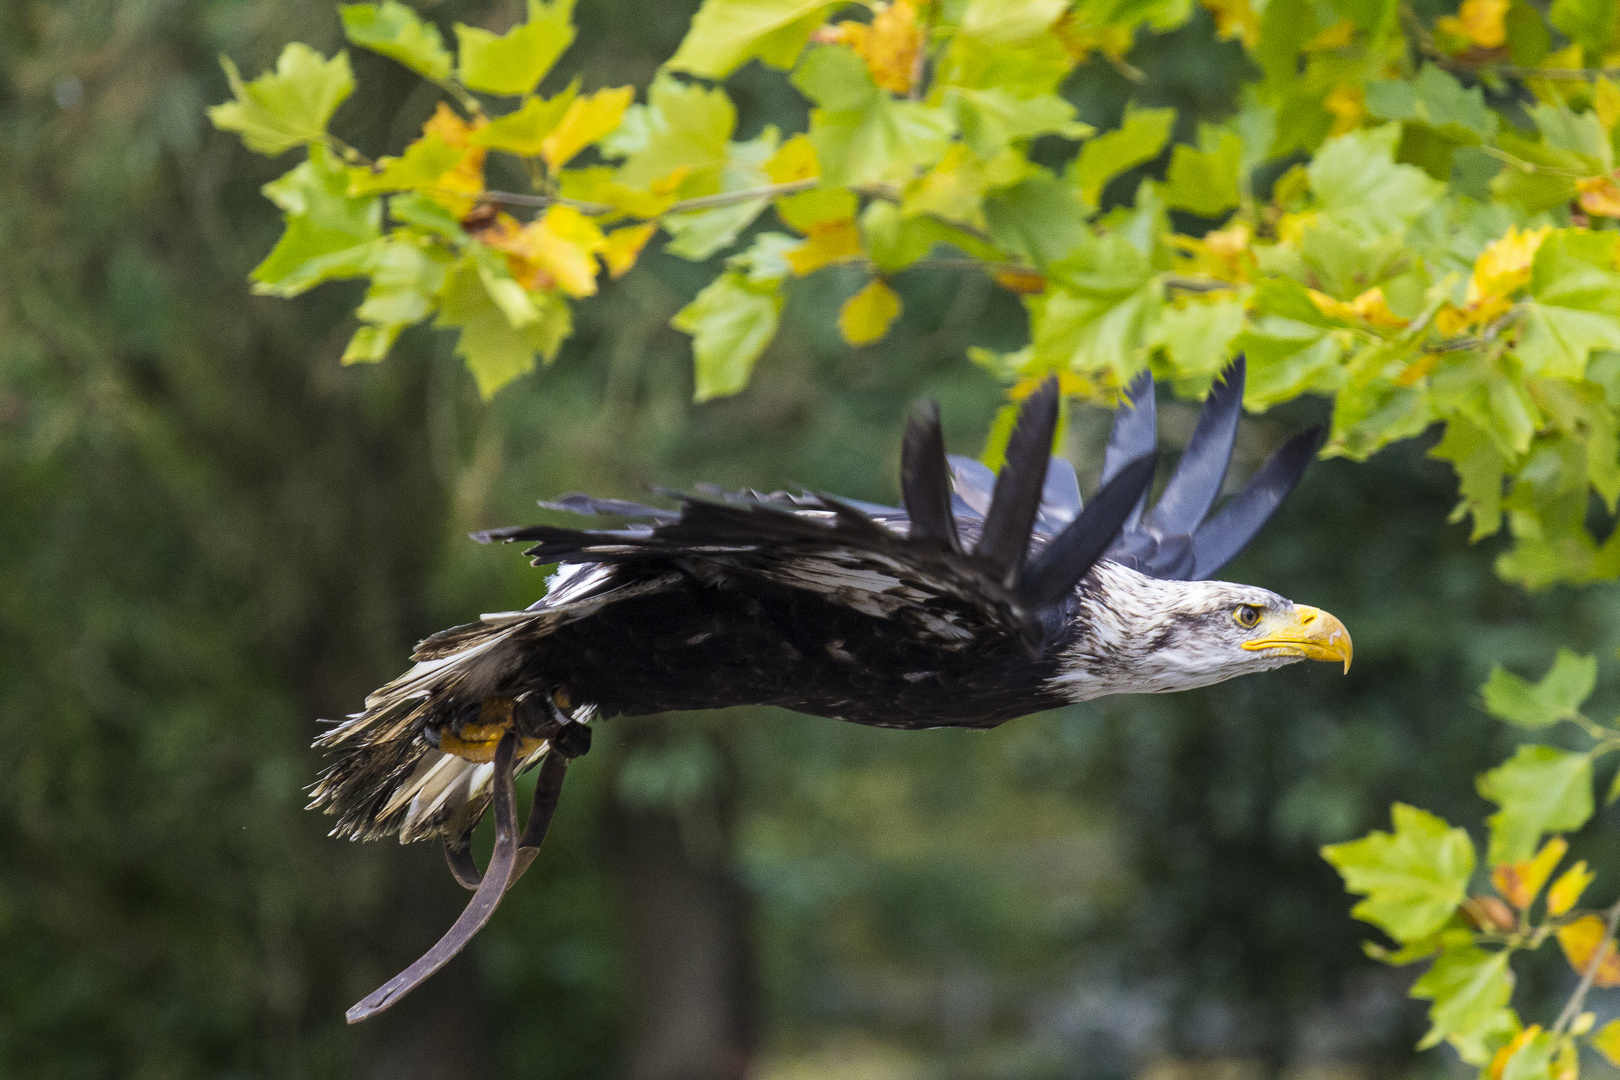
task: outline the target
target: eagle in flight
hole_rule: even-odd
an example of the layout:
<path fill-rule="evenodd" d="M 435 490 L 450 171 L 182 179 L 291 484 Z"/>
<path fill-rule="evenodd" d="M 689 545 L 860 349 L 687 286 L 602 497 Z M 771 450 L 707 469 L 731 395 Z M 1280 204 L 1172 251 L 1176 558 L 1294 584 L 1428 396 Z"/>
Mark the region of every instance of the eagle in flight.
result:
<path fill-rule="evenodd" d="M 428 954 L 348 1012 L 351 1023 L 387 1007 L 449 960 L 488 919 L 501 895 L 533 858 L 550 820 L 568 761 L 589 748 L 589 722 L 598 717 L 762 704 L 879 727 L 992 727 L 1020 715 L 1112 694 L 1181 691 L 1307 659 L 1351 663 L 1350 635 L 1334 616 L 1258 587 L 1208 580 L 1247 544 L 1299 479 L 1321 440 L 1316 428 L 1289 439 L 1214 515 L 1242 409 L 1244 366 L 1240 356 L 1214 385 L 1179 463 L 1151 509 L 1146 505 L 1157 462 L 1153 381 L 1145 372 L 1131 385 L 1109 435 L 1099 493 L 1083 505 L 1073 466 L 1051 454 L 1058 413 L 1058 384 L 1051 378 L 1024 401 L 999 472 L 945 453 L 937 406 L 919 407 L 907 426 L 901 451 L 902 509 L 813 494 L 707 493 L 670 510 L 575 494 L 541 506 L 630 521 L 625 527 L 592 531 L 543 525 L 476 533 L 477 541 L 528 542 L 535 565 L 557 564 L 546 595 L 523 611 L 497 613 L 431 636 L 416 648 L 413 668 L 367 697 L 365 710 L 333 725 L 316 742 L 336 758 L 314 787 L 311 805 L 337 816 L 334 834 L 356 838 L 441 836 L 454 876 L 477 893 L 459 921 Z M 470 832 L 493 801 L 498 826 L 490 867 L 481 875 L 471 857 Z M 528 827 L 517 832 L 513 790 L 515 775 L 542 764 Z"/>

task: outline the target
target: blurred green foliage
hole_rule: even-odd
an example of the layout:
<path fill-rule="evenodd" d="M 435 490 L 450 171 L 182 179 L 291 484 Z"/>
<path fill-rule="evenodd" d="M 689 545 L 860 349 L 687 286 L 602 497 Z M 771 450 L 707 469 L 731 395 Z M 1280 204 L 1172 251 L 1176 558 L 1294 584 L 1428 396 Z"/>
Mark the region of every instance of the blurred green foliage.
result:
<path fill-rule="evenodd" d="M 576 310 L 575 333 L 553 366 L 483 406 L 443 332 L 406 330 L 386 368 L 339 367 L 361 290 L 341 284 L 288 302 L 248 296 L 243 277 L 274 245 L 281 223 L 257 189 L 281 171 L 205 125 L 203 107 L 228 95 L 218 53 L 257 73 L 294 37 L 334 53 L 339 19 L 327 3 L 24 3 L 0 7 L 0 722 L 0 1075 L 38 1077 L 617 1075 L 633 1021 L 615 816 L 663 803 L 678 820 L 716 777 L 730 777 L 735 833 L 727 859 L 752 908 L 763 1075 L 1128 1076 L 1168 1058 L 1403 1071 L 1423 1021 L 1401 978 L 1361 958 L 1346 896 L 1315 848 L 1383 824 L 1392 798 L 1472 823 L 1488 812 L 1470 777 L 1510 753 L 1512 737 L 1476 707 L 1476 688 L 1496 662 L 1530 675 L 1551 661 L 1554 641 L 1590 653 L 1620 645 L 1620 612 L 1608 591 L 1553 589 L 1530 597 L 1491 576 L 1492 549 L 1441 523 L 1456 497 L 1452 475 L 1409 442 L 1358 465 L 1321 463 L 1231 575 L 1334 610 L 1357 635 L 1352 675 L 1292 669 L 1176 697 L 1117 700 L 1019 721 L 990 734 L 887 732 L 751 710 L 670 721 L 662 736 L 634 741 L 610 723 L 577 769 L 544 856 L 468 957 L 375 1028 L 344 1029 L 341 1010 L 436 936 L 463 900 L 432 849 L 339 844 L 300 805 L 320 763 L 307 748 L 318 718 L 341 715 L 403 664 L 411 640 L 472 615 L 529 603 L 540 582 L 520 558 L 463 541 L 468 528 L 527 519 L 533 498 L 577 488 L 634 495 L 642 484 L 803 485 L 892 500 L 901 416 L 919 394 L 941 399 L 952 449 L 976 451 L 991 421 L 998 385 L 963 359 L 965 347 L 1016 350 L 1027 331 L 1021 306 L 978 276 L 940 269 L 895 281 L 904 309 L 883 343 L 852 353 L 837 332 L 836 309 L 865 282 L 859 270 L 828 270 L 796 287 L 749 391 L 694 407 L 689 345 L 668 323 L 715 269 L 659 254 Z M 1123 58 L 1146 82 L 1101 59 L 1080 67 L 1063 88 L 1087 124 L 1117 128 L 1127 99 L 1208 120 L 1233 107 L 1243 56 L 1200 12 L 1179 30 L 1139 36 Z M 587 87 L 648 82 L 685 33 L 691 7 L 627 0 L 579 5 L 578 67 Z M 436 91 L 388 60 L 355 52 L 356 97 L 337 121 L 342 138 L 374 155 L 398 151 L 432 112 Z M 804 103 L 752 67 L 730 80 L 741 138 L 804 126 Z M 1305 402 L 1245 426 L 1241 466 L 1317 415 Z M 1094 484 L 1105 415 L 1079 411 L 1068 450 Z M 430 11 L 436 24 L 511 25 L 517 6 L 446 3 Z M 1573 843 L 1594 866 L 1620 857 L 1602 810 Z M 1564 988 L 1556 969 L 1529 968 L 1521 984 L 1531 998 Z M 1191 410 L 1167 401 L 1164 424 L 1172 442 L 1190 430 Z"/>

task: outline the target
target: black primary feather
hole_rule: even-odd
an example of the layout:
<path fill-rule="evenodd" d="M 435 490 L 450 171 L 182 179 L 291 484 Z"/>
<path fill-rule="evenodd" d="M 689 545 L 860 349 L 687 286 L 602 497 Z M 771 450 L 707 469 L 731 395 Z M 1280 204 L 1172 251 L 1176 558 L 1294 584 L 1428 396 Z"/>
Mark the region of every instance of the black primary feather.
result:
<path fill-rule="evenodd" d="M 1150 453 L 1122 467 L 1070 524 L 1025 567 L 1018 580 L 1017 591 L 1020 602 L 1031 609 L 1042 609 L 1062 602 L 1110 546 L 1124 521 L 1152 480 L 1157 461 L 1157 453 Z"/>
<path fill-rule="evenodd" d="M 1213 385 L 1192 434 L 1173 473 L 1152 509 L 1143 519 L 1143 526 L 1164 535 L 1190 535 L 1204 518 L 1218 495 L 1229 464 L 1241 414 L 1245 377 L 1245 361 L 1240 356 L 1224 372 L 1221 380 Z"/>
<path fill-rule="evenodd" d="M 1316 426 L 1293 437 L 1271 455 L 1245 486 L 1195 532 L 1192 540 L 1195 579 L 1208 579 L 1250 542 L 1296 485 L 1319 448 L 1324 436 L 1323 427 Z"/>
<path fill-rule="evenodd" d="M 952 506 L 949 478 L 938 404 L 930 401 L 914 411 L 908 423 L 902 445 L 901 480 L 903 504 L 910 521 L 909 539 L 920 543 L 933 542 L 952 552 L 960 552 L 961 548 Z"/>
<path fill-rule="evenodd" d="M 990 567 L 990 574 L 1011 587 L 1024 560 L 1039 508 L 1058 417 L 1058 379 L 1053 375 L 1024 401 L 1007 444 L 1004 464 L 998 474 L 981 536 L 972 553 Z"/>

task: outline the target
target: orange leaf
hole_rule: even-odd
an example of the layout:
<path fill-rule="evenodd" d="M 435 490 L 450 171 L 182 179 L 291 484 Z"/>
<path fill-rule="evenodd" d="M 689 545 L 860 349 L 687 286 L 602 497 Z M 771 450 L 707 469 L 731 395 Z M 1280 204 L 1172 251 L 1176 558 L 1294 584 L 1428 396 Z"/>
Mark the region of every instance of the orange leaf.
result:
<path fill-rule="evenodd" d="M 1500 898 L 1487 896 L 1485 897 L 1471 897 L 1463 903 L 1462 908 L 1481 930 L 1512 931 L 1518 923 L 1512 911 Z"/>
<path fill-rule="evenodd" d="M 1559 862 L 1568 851 L 1568 842 L 1561 837 L 1550 838 L 1532 859 L 1510 864 L 1503 864 L 1493 868 L 1492 881 L 1498 892 L 1518 909 L 1525 910 L 1529 908 Z"/>
<path fill-rule="evenodd" d="M 1046 277 L 1037 271 L 1020 267 L 1001 267 L 994 272 L 993 277 L 998 284 L 1012 292 L 1026 295 L 1044 292 L 1046 285 Z"/>
<path fill-rule="evenodd" d="M 1605 176 L 1584 178 L 1578 181 L 1576 186 L 1579 193 L 1579 202 L 1582 208 L 1594 216 L 1613 217 L 1620 217 L 1620 190 L 1613 178 Z"/>
<path fill-rule="evenodd" d="M 496 226 L 481 236 L 484 244 L 508 254 L 508 262 L 514 278 L 526 289 L 558 288 L 572 297 L 590 296 L 597 291 L 595 254 L 604 250 L 607 242 L 595 223 L 575 209 L 561 205 L 549 208 L 543 216 L 520 228 L 506 215 L 497 220 Z"/>
<path fill-rule="evenodd" d="M 439 178 L 432 189 L 426 192 L 430 198 L 444 206 L 459 218 L 469 213 L 478 202 L 477 196 L 484 190 L 483 169 L 487 150 L 469 143 L 469 135 L 486 121 L 470 124 L 460 117 L 442 100 L 422 129 L 423 136 L 435 136 L 452 147 L 465 151 L 458 163 Z"/>
<path fill-rule="evenodd" d="M 785 253 L 785 258 L 796 276 L 803 276 L 823 267 L 860 254 L 860 234 L 853 218 L 844 219 L 813 224 L 808 228 L 806 242 Z"/>
<path fill-rule="evenodd" d="M 916 0 L 896 0 L 880 8 L 870 23 L 842 22 L 822 33 L 819 40 L 847 44 L 864 60 L 876 85 L 895 94 L 906 94 L 910 90 L 919 52 L 923 42 L 923 30 L 918 24 Z"/>
<path fill-rule="evenodd" d="M 1600 987 L 1620 986 L 1620 956 L 1617 952 L 1613 940 L 1606 939 L 1606 923 L 1598 915 L 1586 915 L 1558 929 L 1557 937 L 1568 961 L 1577 974 L 1584 974 L 1601 947 L 1602 953 L 1593 985 Z"/>

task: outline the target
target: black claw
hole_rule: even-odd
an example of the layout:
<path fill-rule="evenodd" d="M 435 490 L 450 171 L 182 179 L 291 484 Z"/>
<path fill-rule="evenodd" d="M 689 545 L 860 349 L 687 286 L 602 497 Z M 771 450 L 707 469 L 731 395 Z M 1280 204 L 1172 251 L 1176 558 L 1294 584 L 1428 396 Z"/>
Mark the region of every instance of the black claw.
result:
<path fill-rule="evenodd" d="M 478 870 L 472 854 L 471 845 L 471 827 L 453 837 L 449 834 L 444 834 L 444 849 L 447 862 L 455 880 L 465 888 L 475 891 L 482 882 L 483 874 Z"/>

